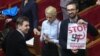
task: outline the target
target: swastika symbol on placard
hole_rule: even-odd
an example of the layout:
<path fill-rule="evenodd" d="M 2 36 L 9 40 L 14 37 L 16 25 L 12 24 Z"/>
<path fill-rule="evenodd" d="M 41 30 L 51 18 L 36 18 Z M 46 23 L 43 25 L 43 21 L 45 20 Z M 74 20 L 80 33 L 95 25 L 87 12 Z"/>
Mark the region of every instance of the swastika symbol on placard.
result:
<path fill-rule="evenodd" d="M 72 34 L 72 40 L 70 41 L 75 41 L 79 42 L 79 40 L 81 40 L 85 38 L 85 33 L 81 34 Z"/>

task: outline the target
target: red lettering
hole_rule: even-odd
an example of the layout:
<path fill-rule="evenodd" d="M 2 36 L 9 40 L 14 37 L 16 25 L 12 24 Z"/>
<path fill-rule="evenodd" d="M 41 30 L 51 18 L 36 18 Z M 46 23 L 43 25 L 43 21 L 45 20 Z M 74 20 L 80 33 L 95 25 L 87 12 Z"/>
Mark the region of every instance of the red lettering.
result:
<path fill-rule="evenodd" d="M 73 31 L 72 32 L 71 27 L 68 28 L 68 33 L 72 33 Z"/>
<path fill-rule="evenodd" d="M 80 24 L 77 28 L 77 30 L 81 32 L 82 30 L 83 32 L 83 28 Z"/>
<path fill-rule="evenodd" d="M 74 32 L 76 32 L 76 26 L 74 26 L 72 27 Z"/>
<path fill-rule="evenodd" d="M 68 30 L 69 32 L 67 33 L 71 33 L 79 31 L 80 32 L 87 29 L 87 25 L 80 25 L 76 26 L 73 26 L 68 28 Z"/>

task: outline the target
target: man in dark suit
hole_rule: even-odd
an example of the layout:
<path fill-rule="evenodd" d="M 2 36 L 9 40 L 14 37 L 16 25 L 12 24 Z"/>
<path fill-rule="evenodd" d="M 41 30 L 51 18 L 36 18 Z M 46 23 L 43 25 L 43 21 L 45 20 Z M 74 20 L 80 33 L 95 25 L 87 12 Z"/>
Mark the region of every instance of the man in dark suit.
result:
<path fill-rule="evenodd" d="M 88 24 L 88 21 L 84 20 L 83 18 L 78 15 L 79 7 L 78 9 L 78 4 L 74 2 L 70 2 L 66 7 L 67 13 L 68 11 L 69 18 L 63 21 L 62 21 L 60 29 L 59 42 L 59 43 L 61 47 L 61 56 L 86 56 L 86 50 L 84 49 L 67 49 L 67 45 L 69 45 L 67 43 L 68 39 L 67 41 L 68 36 L 67 38 L 68 32 L 68 24 L 71 23 L 77 23 L 81 25 L 82 24 L 87 24 L 87 34 L 88 32 L 91 36 L 95 37 L 99 37 L 99 33 L 98 32 L 95 28 L 96 27 L 92 26 L 89 22 Z"/>
<path fill-rule="evenodd" d="M 18 17 L 17 21 L 16 22 L 16 30 L 14 30 L 10 31 L 6 37 L 4 42 L 5 52 L 6 56 L 31 56 L 31 55 L 28 50 L 27 47 L 25 39 L 25 34 L 29 32 L 28 31 L 30 27 L 29 26 L 29 22 L 28 18 L 23 16 L 24 17 Z"/>

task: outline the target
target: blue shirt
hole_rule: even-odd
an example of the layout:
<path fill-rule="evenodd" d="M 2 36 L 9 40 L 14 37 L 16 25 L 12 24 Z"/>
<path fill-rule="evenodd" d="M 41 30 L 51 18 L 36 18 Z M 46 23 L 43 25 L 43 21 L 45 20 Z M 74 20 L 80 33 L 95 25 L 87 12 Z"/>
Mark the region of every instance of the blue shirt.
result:
<path fill-rule="evenodd" d="M 50 39 L 50 41 L 53 41 L 55 43 L 59 43 L 58 39 L 60 27 L 60 23 L 62 23 L 58 20 L 56 19 L 51 23 L 47 20 L 43 21 L 42 25 L 41 34 L 40 40 L 42 41 L 46 39 L 42 36 L 44 36 L 44 33 L 46 36 L 47 34 Z"/>

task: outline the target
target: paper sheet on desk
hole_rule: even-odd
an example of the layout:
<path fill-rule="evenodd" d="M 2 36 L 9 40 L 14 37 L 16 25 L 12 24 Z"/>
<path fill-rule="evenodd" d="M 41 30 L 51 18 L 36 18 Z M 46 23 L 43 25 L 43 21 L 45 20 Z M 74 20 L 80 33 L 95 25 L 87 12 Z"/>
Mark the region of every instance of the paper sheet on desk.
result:
<path fill-rule="evenodd" d="M 34 38 L 32 38 L 28 40 L 26 42 L 27 45 L 34 45 Z"/>

